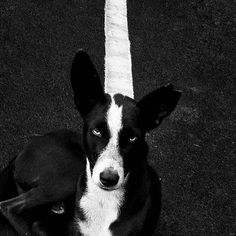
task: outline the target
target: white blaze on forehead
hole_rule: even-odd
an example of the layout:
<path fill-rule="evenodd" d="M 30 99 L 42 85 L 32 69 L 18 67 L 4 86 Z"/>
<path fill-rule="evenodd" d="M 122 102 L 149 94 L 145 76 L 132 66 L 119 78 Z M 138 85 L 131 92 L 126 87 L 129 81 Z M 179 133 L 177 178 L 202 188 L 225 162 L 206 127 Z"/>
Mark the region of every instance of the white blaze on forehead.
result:
<path fill-rule="evenodd" d="M 122 108 L 124 107 L 120 106 L 120 107 L 115 103 L 114 96 L 111 95 L 111 99 L 112 99 L 110 107 L 107 114 L 107 122 L 110 133 L 112 143 L 118 145 L 118 137 L 119 133 L 122 128 Z"/>
<path fill-rule="evenodd" d="M 119 152 L 119 134 L 122 128 L 122 111 L 123 107 L 116 104 L 113 95 L 111 95 L 111 103 L 109 109 L 108 109 L 106 118 L 107 124 L 109 130 L 110 136 L 108 143 L 104 149 L 100 154 L 96 163 L 94 167 L 92 177 L 95 183 L 98 184 L 100 183 L 100 173 L 104 171 L 105 169 L 110 168 L 111 168 L 117 171 L 119 176 L 119 181 L 117 185 L 118 186 L 119 186 L 124 183 L 124 174 L 123 159 Z"/>

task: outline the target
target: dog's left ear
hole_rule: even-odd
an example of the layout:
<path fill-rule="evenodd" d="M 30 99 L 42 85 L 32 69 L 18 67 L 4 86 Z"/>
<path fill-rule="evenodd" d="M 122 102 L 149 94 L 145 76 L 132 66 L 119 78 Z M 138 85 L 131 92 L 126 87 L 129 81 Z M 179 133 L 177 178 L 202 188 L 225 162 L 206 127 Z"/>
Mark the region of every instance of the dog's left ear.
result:
<path fill-rule="evenodd" d="M 74 97 L 75 103 L 82 117 L 86 116 L 98 102 L 102 103 L 105 99 L 105 96 L 103 88 L 98 74 L 96 69 L 89 56 L 85 51 L 79 50 L 76 54 L 72 63 L 71 72 L 71 83 L 74 93 Z"/>
<path fill-rule="evenodd" d="M 138 102 L 137 104 L 141 111 L 142 123 L 144 126 L 145 131 L 150 131 L 150 130 L 155 128 L 160 124 L 162 120 L 172 112 L 176 106 L 181 96 L 181 92 L 173 89 L 173 85 L 171 84 L 166 85 L 168 86 L 164 86 L 154 91 L 147 95 Z"/>

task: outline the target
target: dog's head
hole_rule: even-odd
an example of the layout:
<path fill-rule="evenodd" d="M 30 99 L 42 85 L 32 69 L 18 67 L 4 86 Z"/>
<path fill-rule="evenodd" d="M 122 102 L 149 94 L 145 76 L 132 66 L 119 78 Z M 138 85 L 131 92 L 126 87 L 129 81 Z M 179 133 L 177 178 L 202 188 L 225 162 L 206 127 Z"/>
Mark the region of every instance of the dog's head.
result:
<path fill-rule="evenodd" d="M 83 51 L 78 51 L 72 64 L 71 75 L 71 82 L 74 93 L 75 103 L 84 121 L 84 146 L 87 157 L 87 171 L 94 183 L 101 188 L 107 190 L 117 189 L 125 184 L 130 174 L 133 173 L 139 174 L 143 167 L 146 163 L 147 147 L 145 140 L 146 133 L 160 124 L 164 117 L 168 116 L 174 109 L 181 95 L 179 91 L 174 90 L 172 85 L 167 85 L 156 90 L 147 95 L 138 102 L 126 96 L 119 94 L 105 94 L 96 70 L 88 55 Z"/>

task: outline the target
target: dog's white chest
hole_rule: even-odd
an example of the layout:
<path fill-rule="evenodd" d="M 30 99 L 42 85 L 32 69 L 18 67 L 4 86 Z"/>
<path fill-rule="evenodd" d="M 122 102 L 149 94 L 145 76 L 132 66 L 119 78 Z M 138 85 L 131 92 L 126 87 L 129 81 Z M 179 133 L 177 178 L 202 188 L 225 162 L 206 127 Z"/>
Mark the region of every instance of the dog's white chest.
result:
<path fill-rule="evenodd" d="M 89 186 L 92 187 L 80 200 L 79 205 L 82 210 L 84 214 L 86 219 L 83 221 L 77 221 L 81 233 L 86 236 L 113 236 L 109 228 L 112 222 L 114 222 L 118 217 L 120 205 L 122 204 L 123 198 L 123 193 L 119 190 L 110 191 L 106 191 L 101 189 L 96 186 Z"/>

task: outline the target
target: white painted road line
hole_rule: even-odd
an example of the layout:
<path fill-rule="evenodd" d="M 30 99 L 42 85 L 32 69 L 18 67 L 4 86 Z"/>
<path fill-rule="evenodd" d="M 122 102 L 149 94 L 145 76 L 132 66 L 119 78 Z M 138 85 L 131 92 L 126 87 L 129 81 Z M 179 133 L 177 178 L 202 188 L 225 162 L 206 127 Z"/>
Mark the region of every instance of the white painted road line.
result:
<path fill-rule="evenodd" d="M 130 48 L 130 44 L 128 31 L 127 12 L 127 5 L 126 0 L 106 0 L 105 7 L 105 84 L 105 93 L 120 93 L 129 97 L 134 98 L 133 86 L 132 69 L 131 57 Z"/>

